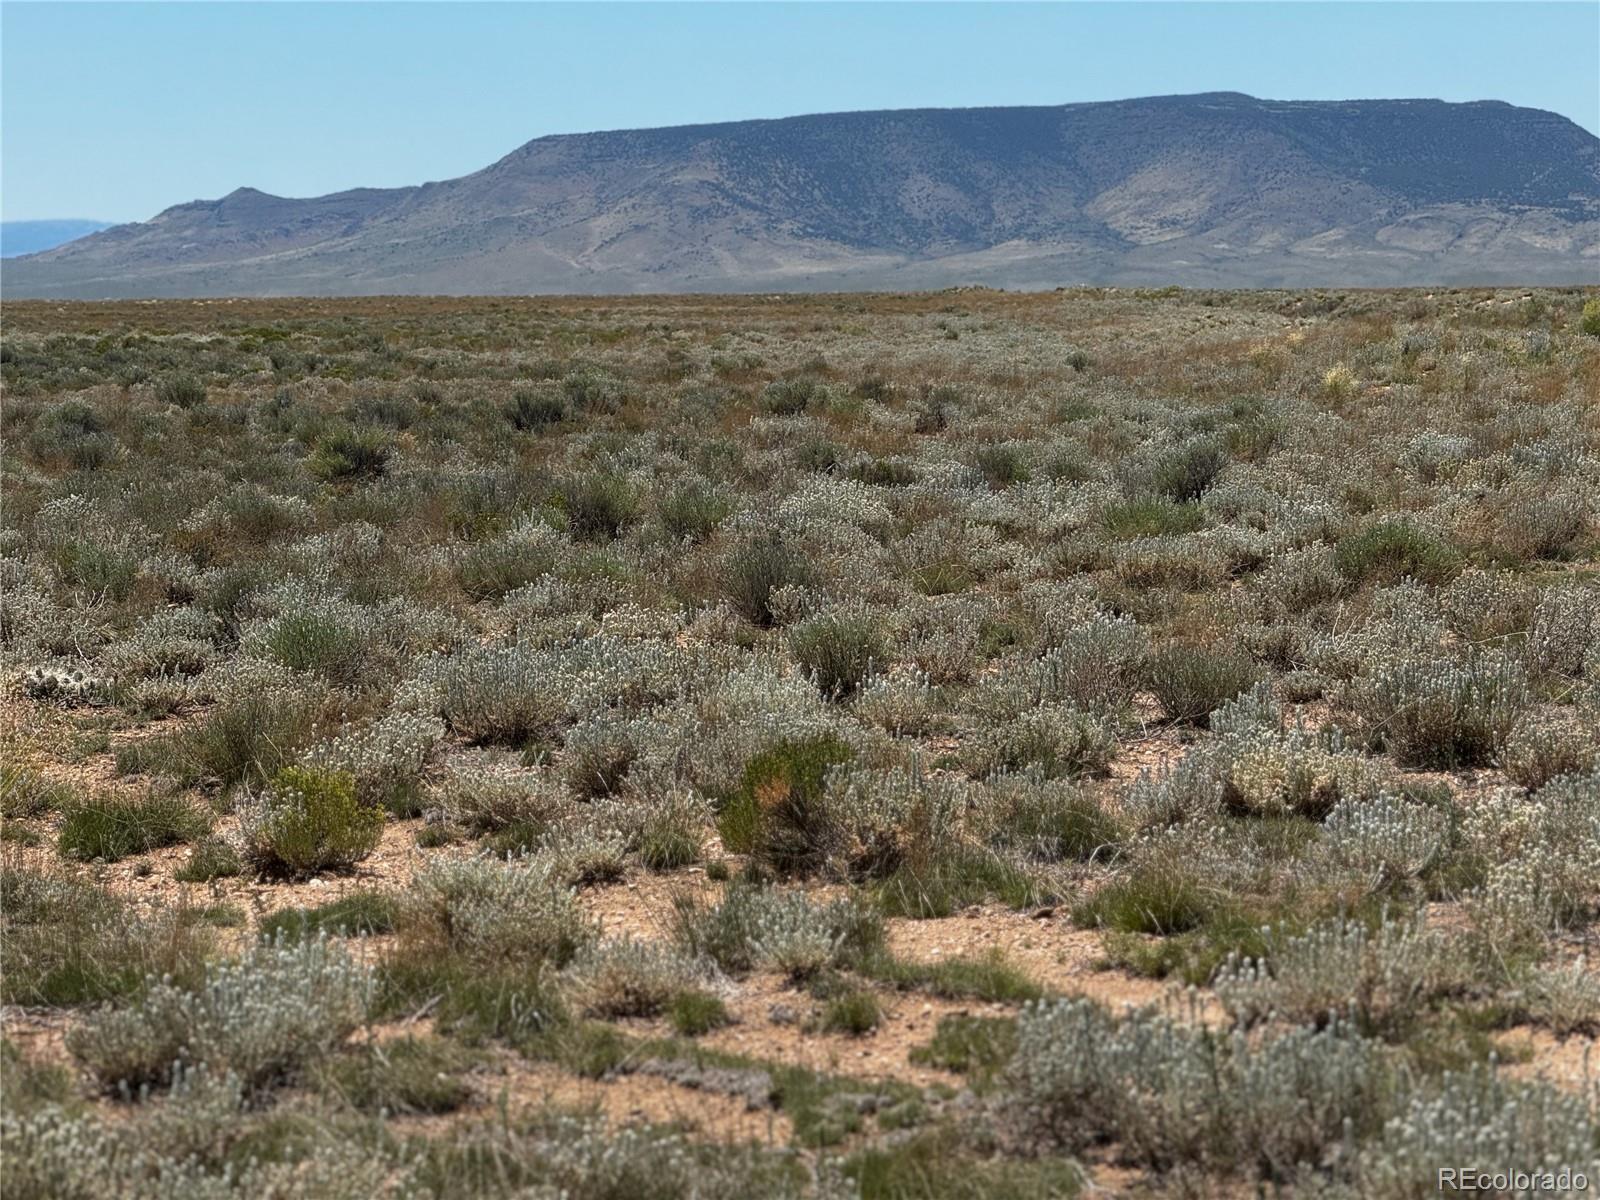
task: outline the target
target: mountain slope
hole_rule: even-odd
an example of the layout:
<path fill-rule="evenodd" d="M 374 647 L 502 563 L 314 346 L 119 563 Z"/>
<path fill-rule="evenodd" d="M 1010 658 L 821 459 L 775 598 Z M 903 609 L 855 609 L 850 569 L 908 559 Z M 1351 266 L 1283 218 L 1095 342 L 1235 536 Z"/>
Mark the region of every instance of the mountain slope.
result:
<path fill-rule="evenodd" d="M 409 188 L 358 190 L 298 201 L 245 188 L 7 264 L 3 281 L 7 295 L 80 296 L 664 291 L 939 286 L 970 281 L 1032 288 L 1071 283 L 1174 283 L 1204 285 L 1340 285 L 1475 282 L 1588 282 L 1600 278 L 1600 140 L 1559 115 L 1492 102 L 1449 104 L 1433 101 L 1274 102 L 1223 93 L 1053 107 L 868 112 L 538 138 L 471 176 Z"/>

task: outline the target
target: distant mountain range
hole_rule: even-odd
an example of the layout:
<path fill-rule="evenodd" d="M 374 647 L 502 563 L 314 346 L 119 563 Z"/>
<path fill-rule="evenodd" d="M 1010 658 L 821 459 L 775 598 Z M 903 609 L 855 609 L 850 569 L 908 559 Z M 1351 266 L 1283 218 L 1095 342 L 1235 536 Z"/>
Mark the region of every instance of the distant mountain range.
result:
<path fill-rule="evenodd" d="M 75 219 L 54 220 L 6 221 L 0 222 L 0 258 L 8 258 L 48 250 L 73 240 L 110 227 L 110 222 Z"/>
<path fill-rule="evenodd" d="M 479 172 L 449 181 L 289 200 L 246 187 L 5 264 L 5 295 L 79 297 L 896 289 L 975 283 L 1033 289 L 1060 285 L 1321 286 L 1600 282 L 1600 139 L 1560 115 L 1491 101 L 1457 104 L 1428 100 L 1281 102 L 1218 93 L 1048 107 L 865 112 L 537 138 Z"/>

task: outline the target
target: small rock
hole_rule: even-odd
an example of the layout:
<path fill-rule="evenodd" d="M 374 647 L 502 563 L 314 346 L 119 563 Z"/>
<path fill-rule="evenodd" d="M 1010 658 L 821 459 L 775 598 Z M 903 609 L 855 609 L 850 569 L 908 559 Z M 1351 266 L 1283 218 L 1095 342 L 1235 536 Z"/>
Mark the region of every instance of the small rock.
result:
<path fill-rule="evenodd" d="M 771 1023 L 779 1025 L 794 1025 L 800 1020 L 799 1014 L 793 1007 L 785 1003 L 779 1002 L 772 1005 L 768 1012 L 768 1018 Z"/>

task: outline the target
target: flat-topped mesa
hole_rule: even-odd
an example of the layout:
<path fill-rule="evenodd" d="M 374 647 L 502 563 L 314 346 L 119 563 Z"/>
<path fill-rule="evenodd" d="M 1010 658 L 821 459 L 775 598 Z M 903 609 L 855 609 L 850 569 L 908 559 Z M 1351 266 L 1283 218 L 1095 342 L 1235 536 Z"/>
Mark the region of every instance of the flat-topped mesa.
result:
<path fill-rule="evenodd" d="M 246 187 L 7 263 L 8 295 L 69 296 L 806 290 L 937 287 L 970 282 L 1029 289 L 1079 283 L 1217 286 L 1600 282 L 1600 140 L 1561 115 L 1492 101 L 1387 100 L 1283 101 L 1217 92 L 1054 106 L 870 111 L 539 137 L 472 175 L 407 188 L 359 188 L 301 200 Z"/>

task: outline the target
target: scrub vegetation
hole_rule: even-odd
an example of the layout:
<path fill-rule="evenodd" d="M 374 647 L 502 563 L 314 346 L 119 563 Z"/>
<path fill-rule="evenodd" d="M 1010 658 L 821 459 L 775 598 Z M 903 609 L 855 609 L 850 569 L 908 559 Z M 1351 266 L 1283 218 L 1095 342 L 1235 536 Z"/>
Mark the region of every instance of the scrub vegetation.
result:
<path fill-rule="evenodd" d="M 1432 1197 L 1439 1167 L 1600 1173 L 1600 1097 L 1589 1064 L 1600 1014 L 1600 351 L 1593 291 L 1207 292 L 1104 289 L 1035 294 L 6 304 L 3 344 L 4 528 L 0 535 L 0 955 L 0 1160 L 6 1197 L 985 1198 L 1077 1196 Z"/>

